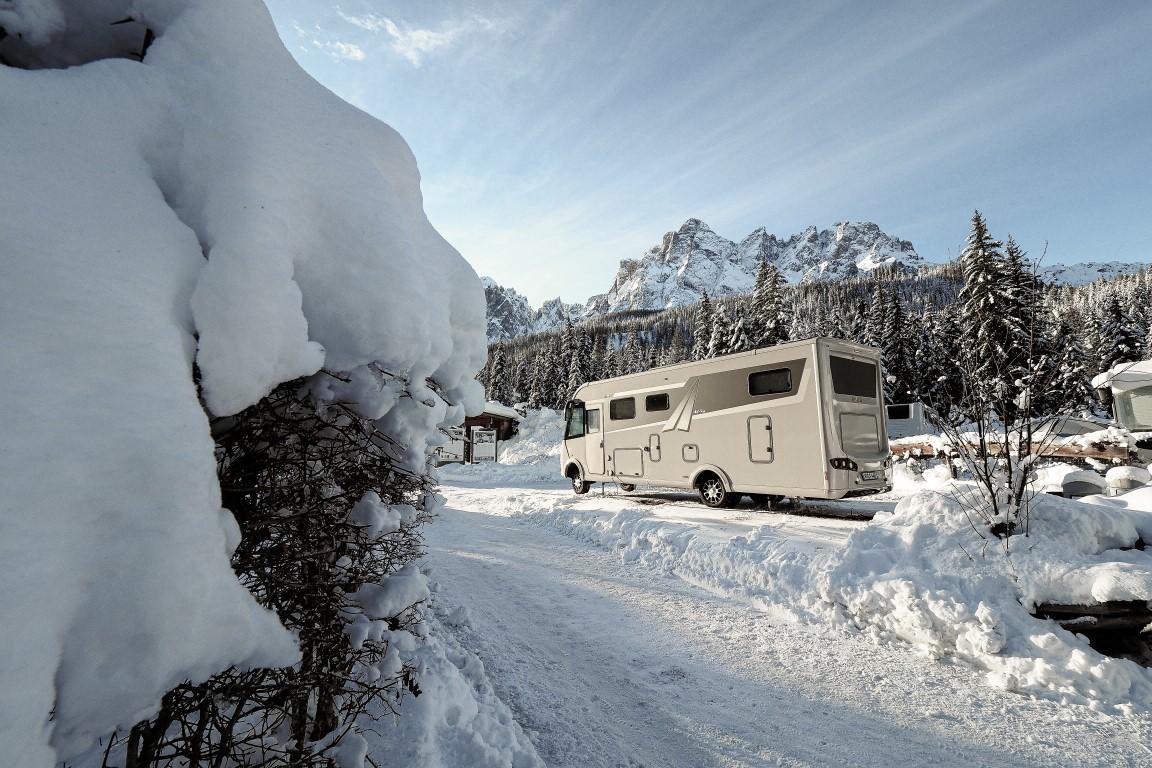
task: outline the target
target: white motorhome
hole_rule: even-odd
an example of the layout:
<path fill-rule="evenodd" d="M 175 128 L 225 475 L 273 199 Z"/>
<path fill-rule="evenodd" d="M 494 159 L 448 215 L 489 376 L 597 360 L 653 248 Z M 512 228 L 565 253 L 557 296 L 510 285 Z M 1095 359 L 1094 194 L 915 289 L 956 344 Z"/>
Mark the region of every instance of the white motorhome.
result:
<path fill-rule="evenodd" d="M 879 492 L 890 489 L 890 466 L 878 349 L 829 338 L 816 338 L 589 383 L 579 388 L 566 410 L 566 428 L 560 467 L 577 493 L 585 493 L 593 482 L 618 482 L 625 491 L 641 485 L 696 489 L 708 507 L 734 506 L 745 493 L 760 503 L 788 496 L 836 499 Z"/>
<path fill-rule="evenodd" d="M 928 434 L 932 429 L 925 414 L 924 405 L 920 402 L 899 404 L 890 404 L 886 406 L 887 426 L 887 433 L 889 438 L 902 438 Z"/>
<path fill-rule="evenodd" d="M 1123 427 L 1131 431 L 1145 432 L 1152 431 L 1152 361 L 1142 361 L 1133 363 L 1123 363 L 1095 377 L 1091 383 L 1106 404 L 1112 406 L 1116 421 Z"/>

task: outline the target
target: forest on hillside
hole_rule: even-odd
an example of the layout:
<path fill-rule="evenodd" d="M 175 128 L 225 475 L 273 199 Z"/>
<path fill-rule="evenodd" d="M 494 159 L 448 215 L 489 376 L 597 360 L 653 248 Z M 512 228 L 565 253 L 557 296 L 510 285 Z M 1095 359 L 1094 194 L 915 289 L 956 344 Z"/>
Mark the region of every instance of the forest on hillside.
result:
<path fill-rule="evenodd" d="M 997 360 L 989 374 L 1019 382 L 1021 376 L 1046 382 L 1036 401 L 1039 412 L 1085 412 L 1097 408 L 1090 386 L 1091 377 L 1117 364 L 1150 357 L 1149 341 L 1152 322 L 1152 278 L 1146 270 L 1081 286 L 1045 284 L 1037 278 L 1037 265 L 1010 237 L 1003 242 L 992 237 L 982 216 L 976 212 L 965 249 L 957 260 L 916 272 L 878 268 L 869 275 L 832 282 L 787 284 L 772 264 L 762 264 L 752 293 L 719 298 L 703 295 L 696 304 L 655 311 L 618 313 L 489 346 L 488 360 L 479 377 L 492 401 L 561 408 L 581 383 L 818 336 L 839 338 L 878 347 L 883 353 L 887 402 L 939 401 L 956 397 L 958 361 L 973 360 L 977 369 Z"/>

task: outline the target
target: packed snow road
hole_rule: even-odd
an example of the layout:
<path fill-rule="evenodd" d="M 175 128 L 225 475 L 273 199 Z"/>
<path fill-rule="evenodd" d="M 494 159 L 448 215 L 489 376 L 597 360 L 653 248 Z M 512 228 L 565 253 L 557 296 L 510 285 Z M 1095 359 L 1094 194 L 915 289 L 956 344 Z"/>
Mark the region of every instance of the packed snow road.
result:
<path fill-rule="evenodd" d="M 550 766 L 681 766 L 846 765 L 889 766 L 956 765 L 1152 765 L 1150 720 L 1144 715 L 1124 717 L 990 689 L 973 669 L 918 657 L 905 646 L 883 646 L 832 626 L 795 623 L 762 611 L 737 595 L 711 593 L 658 569 L 623 561 L 621 556 L 510 514 L 527 504 L 540 503 L 564 492 L 543 487 L 488 488 L 449 484 L 444 487 L 449 507 L 428 530 L 428 565 L 453 616 L 456 634 L 483 659 L 495 687 Z M 674 503 L 658 506 L 662 515 L 692 515 L 699 534 L 724 538 L 772 523 L 791 546 L 806 549 L 836 547 L 861 520 L 757 515 L 749 510 L 715 511 Z M 635 499 L 590 497 L 579 505 L 611 509 L 638 503 Z"/>

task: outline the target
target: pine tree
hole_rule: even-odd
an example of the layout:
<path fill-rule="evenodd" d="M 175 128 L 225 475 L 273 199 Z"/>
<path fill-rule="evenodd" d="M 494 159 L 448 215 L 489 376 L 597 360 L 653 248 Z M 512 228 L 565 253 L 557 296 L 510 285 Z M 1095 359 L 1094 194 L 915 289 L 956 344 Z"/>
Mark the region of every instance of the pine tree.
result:
<path fill-rule="evenodd" d="M 1005 283 L 1004 257 L 1001 251 L 1002 243 L 991 236 L 982 215 L 977 210 L 972 217 L 972 229 L 961 257 L 964 277 L 964 283 L 959 295 L 961 330 L 960 352 L 965 355 L 965 366 L 972 374 L 971 386 L 979 391 L 971 393 L 982 403 L 993 397 L 1005 398 L 1008 373 L 1005 368 L 1008 335 L 1003 316 L 1004 308 L 1003 291 Z"/>
<path fill-rule="evenodd" d="M 497 344 L 492 356 L 488 379 L 488 387 L 485 395 L 489 400 L 507 404 L 509 398 L 508 375 L 505 353 L 503 344 Z"/>
<path fill-rule="evenodd" d="M 1107 305 L 1100 333 L 1100 345 L 1097 351 L 1097 367 L 1100 372 L 1104 372 L 1121 363 L 1134 362 L 1143 358 L 1145 340 L 1143 330 L 1128 317 L 1121 306 L 1119 299 L 1113 296 Z"/>
<path fill-rule="evenodd" d="M 1048 346 L 1055 351 L 1054 361 L 1055 373 L 1050 391 L 1041 398 L 1041 409 L 1049 413 L 1054 413 L 1071 411 L 1075 413 L 1092 410 L 1095 406 L 1095 398 L 1090 382 L 1092 374 L 1088 370 L 1087 357 L 1070 325 L 1065 321 L 1053 323 Z"/>
<path fill-rule="evenodd" d="M 886 391 L 890 402 L 906 402 L 914 397 L 911 380 L 912 354 L 909 344 L 903 305 L 899 297 L 895 292 L 890 292 L 887 299 L 888 308 L 884 314 L 885 323 L 882 333 L 881 344 L 882 356 L 886 373 Z"/>
<path fill-rule="evenodd" d="M 746 351 L 754 348 L 745 327 L 745 323 L 743 315 L 737 317 L 726 345 L 726 353 L 728 354 Z"/>
<path fill-rule="evenodd" d="M 685 343 L 683 334 L 678 327 L 674 334 L 672 343 L 669 348 L 666 360 L 666 364 L 677 364 L 685 361 L 689 355 Z"/>
<path fill-rule="evenodd" d="M 727 354 L 728 346 L 732 333 L 732 324 L 724 302 L 718 302 L 712 314 L 712 332 L 709 340 L 706 357 L 711 358 Z"/>
<path fill-rule="evenodd" d="M 1004 275 L 1000 288 L 999 315 L 1003 328 L 1005 348 L 1003 366 L 1010 374 L 1029 375 L 1031 366 L 1037 363 L 1042 354 L 1038 342 L 1042 337 L 1038 324 L 1040 320 L 1038 287 L 1030 265 L 1025 260 L 1025 253 L 1010 235 L 1004 245 Z"/>
<path fill-rule="evenodd" d="M 629 335 L 627 340 L 621 350 L 621 375 L 636 373 L 641 372 L 642 368 L 642 363 L 641 358 L 643 351 L 637 332 Z"/>
<path fill-rule="evenodd" d="M 693 333 L 692 360 L 700 360 L 707 358 L 714 323 L 714 312 L 712 304 L 706 291 L 704 291 L 697 308 L 694 320 Z"/>
<path fill-rule="evenodd" d="M 884 341 L 885 330 L 888 325 L 888 317 L 889 303 L 881 282 L 878 278 L 875 282 L 871 302 L 866 319 L 865 342 L 874 347 L 882 348 Z"/>
<path fill-rule="evenodd" d="M 759 348 L 779 344 L 788 340 L 787 316 L 783 309 L 782 278 L 776 267 L 763 260 L 760 264 L 749 307 L 749 321 L 747 325 L 747 334 L 752 348 Z"/>

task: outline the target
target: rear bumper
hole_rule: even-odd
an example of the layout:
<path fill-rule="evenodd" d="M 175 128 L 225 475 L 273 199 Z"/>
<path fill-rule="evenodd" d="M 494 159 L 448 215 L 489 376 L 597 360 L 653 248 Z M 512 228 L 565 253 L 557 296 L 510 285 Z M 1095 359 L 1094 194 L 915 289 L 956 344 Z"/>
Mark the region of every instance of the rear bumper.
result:
<path fill-rule="evenodd" d="M 868 488 L 860 488 L 847 491 L 839 498 L 849 498 L 874 495 L 891 491 L 892 485 L 886 485 L 882 487 Z"/>

